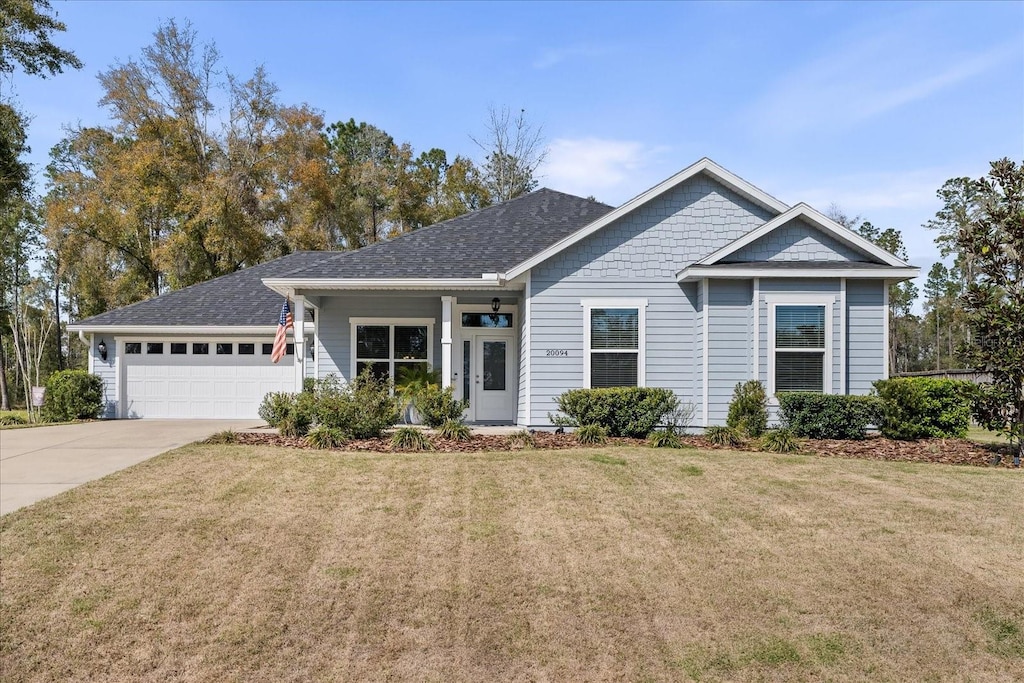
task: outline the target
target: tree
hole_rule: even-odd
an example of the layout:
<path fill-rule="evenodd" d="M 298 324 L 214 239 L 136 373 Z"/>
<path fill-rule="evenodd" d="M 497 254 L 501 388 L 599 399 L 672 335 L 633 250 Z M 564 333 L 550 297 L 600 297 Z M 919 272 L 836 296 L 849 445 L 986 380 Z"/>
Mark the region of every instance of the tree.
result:
<path fill-rule="evenodd" d="M 66 31 L 66 25 L 49 15 L 51 7 L 48 0 L 0 0 L 0 73 L 13 73 L 16 63 L 29 75 L 37 75 L 43 78 L 63 72 L 65 67 L 82 68 L 82 63 L 74 54 L 55 45 L 50 38 L 53 33 Z"/>
<path fill-rule="evenodd" d="M 991 374 L 992 382 L 982 387 L 977 412 L 983 426 L 1004 432 L 1017 447 L 1014 463 L 1019 466 L 1024 443 L 1024 166 L 1005 158 L 992 163 L 987 176 L 973 182 L 975 210 L 956 233 L 954 243 L 959 259 L 971 264 L 971 277 L 962 301 L 974 340 L 966 349 L 966 356 L 974 368 Z"/>
<path fill-rule="evenodd" d="M 493 106 L 489 108 L 485 136 L 481 138 L 471 137 L 472 141 L 484 152 L 484 161 L 482 169 L 483 184 L 493 201 L 502 202 L 524 195 L 536 189 L 538 182 L 534 175 L 547 156 L 541 127 L 536 127 L 527 120 L 525 109 L 521 109 L 517 116 L 513 117 L 507 105 L 497 110 Z"/>

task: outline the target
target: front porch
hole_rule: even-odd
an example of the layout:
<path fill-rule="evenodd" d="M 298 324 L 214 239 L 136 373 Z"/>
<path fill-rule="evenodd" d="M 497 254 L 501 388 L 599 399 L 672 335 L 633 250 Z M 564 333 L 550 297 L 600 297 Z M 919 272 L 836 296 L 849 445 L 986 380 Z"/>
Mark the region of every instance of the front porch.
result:
<path fill-rule="evenodd" d="M 466 422 L 479 425 L 520 425 L 523 386 L 520 379 L 522 324 L 522 292 L 506 289 L 476 291 L 311 291 L 293 294 L 296 328 L 300 327 L 308 311 L 313 320 L 312 349 L 296 352 L 296 358 L 311 356 L 313 377 L 325 378 L 333 374 L 348 382 L 367 368 L 400 384 L 404 378 L 434 371 L 442 387 L 452 387 L 456 398 L 469 400 Z"/>

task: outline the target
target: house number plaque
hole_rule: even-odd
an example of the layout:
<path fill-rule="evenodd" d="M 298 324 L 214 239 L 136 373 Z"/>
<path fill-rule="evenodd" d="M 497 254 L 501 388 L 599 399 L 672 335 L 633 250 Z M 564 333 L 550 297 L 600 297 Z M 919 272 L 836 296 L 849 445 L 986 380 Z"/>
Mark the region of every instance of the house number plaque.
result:
<path fill-rule="evenodd" d="M 568 357 L 569 353 L 567 349 L 546 349 L 546 356 L 551 357 Z"/>

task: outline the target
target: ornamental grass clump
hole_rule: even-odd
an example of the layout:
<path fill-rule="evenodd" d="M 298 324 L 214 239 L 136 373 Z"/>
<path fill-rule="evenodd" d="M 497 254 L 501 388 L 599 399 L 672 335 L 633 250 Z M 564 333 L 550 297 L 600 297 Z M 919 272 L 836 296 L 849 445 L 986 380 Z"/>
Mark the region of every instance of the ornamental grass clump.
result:
<path fill-rule="evenodd" d="M 768 430 L 761 439 L 760 446 L 762 450 L 775 453 L 788 453 L 800 451 L 800 446 L 799 441 L 790 429 L 784 428 Z"/>
<path fill-rule="evenodd" d="M 391 439 L 391 444 L 394 450 L 399 451 L 414 452 L 434 450 L 433 444 L 424 432 L 413 427 L 401 427 L 396 430 Z"/>
<path fill-rule="evenodd" d="M 656 448 L 671 448 L 676 449 L 683 448 L 684 444 L 678 435 L 674 431 L 666 429 L 652 432 L 648 437 L 648 442 L 651 447 Z"/>
<path fill-rule="evenodd" d="M 349 441 L 347 434 L 339 428 L 319 425 L 309 430 L 305 438 L 307 443 L 314 448 L 319 449 L 335 449 L 341 447 Z"/>
<path fill-rule="evenodd" d="M 706 429 L 704 433 L 705 438 L 711 443 L 715 445 L 734 447 L 741 445 L 742 439 L 736 430 L 727 426 L 711 426 Z"/>
<path fill-rule="evenodd" d="M 537 444 L 533 434 L 524 429 L 513 433 L 506 437 L 506 444 L 508 448 L 512 449 L 533 448 Z"/>
<path fill-rule="evenodd" d="M 472 436 L 470 428 L 460 420 L 450 419 L 446 419 L 437 429 L 439 435 L 443 438 L 450 440 L 462 442 L 471 440 Z"/>
<path fill-rule="evenodd" d="M 604 426 L 593 424 L 580 426 L 574 433 L 575 438 L 577 442 L 582 445 L 602 445 L 606 443 L 608 439 L 608 431 Z"/>

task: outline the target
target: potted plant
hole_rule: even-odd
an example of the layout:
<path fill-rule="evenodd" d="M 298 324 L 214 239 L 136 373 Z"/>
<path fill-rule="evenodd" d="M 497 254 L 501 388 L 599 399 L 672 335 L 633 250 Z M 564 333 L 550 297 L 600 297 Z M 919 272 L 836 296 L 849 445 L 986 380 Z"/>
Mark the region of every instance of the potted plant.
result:
<path fill-rule="evenodd" d="M 397 376 L 395 386 L 395 392 L 402 403 L 403 420 L 408 424 L 417 424 L 421 422 L 417 406 L 417 402 L 426 390 L 439 388 L 440 382 L 440 372 L 432 368 L 426 363 L 414 363 L 397 368 Z"/>

